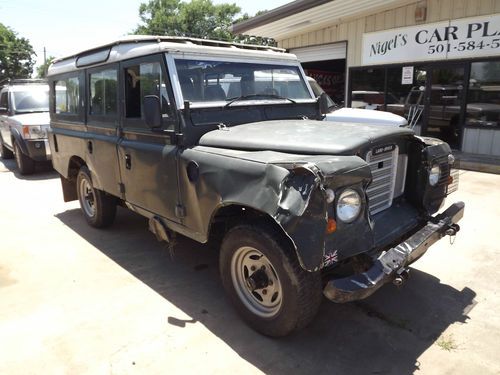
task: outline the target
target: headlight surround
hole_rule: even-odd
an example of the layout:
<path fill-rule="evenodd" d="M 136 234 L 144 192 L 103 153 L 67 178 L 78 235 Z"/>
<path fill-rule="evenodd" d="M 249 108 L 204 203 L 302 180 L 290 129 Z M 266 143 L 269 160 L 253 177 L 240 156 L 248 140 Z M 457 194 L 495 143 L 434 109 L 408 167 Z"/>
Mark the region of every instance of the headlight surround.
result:
<path fill-rule="evenodd" d="M 22 129 L 23 131 L 23 137 L 26 139 L 41 139 L 46 138 L 46 133 L 45 129 L 38 125 L 24 125 Z"/>
<path fill-rule="evenodd" d="M 337 218 L 346 223 L 353 222 L 359 215 L 361 211 L 362 203 L 361 196 L 356 190 L 348 188 L 343 191 L 338 198 L 336 208 Z"/>
<path fill-rule="evenodd" d="M 432 186 L 436 186 L 439 180 L 441 173 L 441 171 L 439 165 L 436 164 L 432 166 L 432 167 L 429 171 L 429 184 Z"/>

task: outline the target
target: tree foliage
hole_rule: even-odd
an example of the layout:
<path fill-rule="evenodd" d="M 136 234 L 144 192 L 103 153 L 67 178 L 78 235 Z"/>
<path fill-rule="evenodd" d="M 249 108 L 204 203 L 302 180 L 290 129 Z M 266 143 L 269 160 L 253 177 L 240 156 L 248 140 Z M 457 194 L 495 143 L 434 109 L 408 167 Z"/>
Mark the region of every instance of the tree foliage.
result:
<path fill-rule="evenodd" d="M 235 4 L 213 4 L 211 0 L 193 0 L 186 2 L 179 0 L 151 0 L 140 5 L 139 12 L 141 23 L 133 33 L 138 34 L 167 35 L 219 40 L 266 45 L 276 45 L 275 40 L 267 38 L 234 35 L 230 30 L 231 24 L 251 18 L 246 13 L 237 18 L 242 9 Z M 258 14 L 265 12 L 261 10 Z"/>
<path fill-rule="evenodd" d="M 48 68 L 52 62 L 55 58 L 54 56 L 49 56 L 45 62 L 45 63 L 37 67 L 37 77 L 40 78 L 44 78 L 46 77 Z"/>
<path fill-rule="evenodd" d="M 34 62 L 33 55 L 35 54 L 33 48 L 27 39 L 20 37 L 11 29 L 0 23 L 0 82 L 8 78 L 29 78 L 33 71 Z"/>
<path fill-rule="evenodd" d="M 139 13 L 142 23 L 134 33 L 139 34 L 168 35 L 193 37 L 223 40 L 232 40 L 232 35 L 229 29 L 235 16 L 242 10 L 234 4 L 223 4 L 215 5 L 209 0 L 193 0 L 190 2 L 182 2 L 179 0 L 151 0 L 147 3 L 140 4 Z"/>

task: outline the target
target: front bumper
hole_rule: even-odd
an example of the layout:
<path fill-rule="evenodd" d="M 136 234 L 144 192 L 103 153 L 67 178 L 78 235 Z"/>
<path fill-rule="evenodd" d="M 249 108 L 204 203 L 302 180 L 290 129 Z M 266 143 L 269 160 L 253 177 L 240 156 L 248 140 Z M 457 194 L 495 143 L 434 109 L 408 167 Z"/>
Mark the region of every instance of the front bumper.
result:
<path fill-rule="evenodd" d="M 342 303 L 362 299 L 368 297 L 386 283 L 393 280 L 401 274 L 405 269 L 405 267 L 423 255 L 428 249 L 433 244 L 448 234 L 454 234 L 460 229 L 456 224 L 463 216 L 465 206 L 463 202 L 458 202 L 453 204 L 444 212 L 431 218 L 426 225 L 414 234 L 396 246 L 381 254 L 370 269 L 365 272 L 347 277 L 328 281 L 323 291 L 324 295 L 333 302 Z"/>
<path fill-rule="evenodd" d="M 28 156 L 32 159 L 36 161 L 47 161 L 52 159 L 51 151 L 47 139 L 37 139 L 33 140 L 25 140 L 26 147 Z"/>

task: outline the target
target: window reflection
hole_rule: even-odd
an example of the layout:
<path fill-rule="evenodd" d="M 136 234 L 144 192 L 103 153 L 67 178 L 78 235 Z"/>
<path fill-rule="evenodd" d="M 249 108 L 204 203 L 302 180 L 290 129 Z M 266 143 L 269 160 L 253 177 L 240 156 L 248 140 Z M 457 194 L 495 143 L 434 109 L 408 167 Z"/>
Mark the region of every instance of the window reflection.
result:
<path fill-rule="evenodd" d="M 383 110 L 385 109 L 384 78 L 385 73 L 384 69 L 369 69 L 352 71 L 352 82 L 351 105 L 352 108 Z M 396 99 L 391 98 L 391 102 Z"/>
<path fill-rule="evenodd" d="M 471 63 L 471 73 L 469 83 L 469 89 L 467 99 L 466 121 L 465 126 L 495 127 L 499 127 L 500 123 L 500 62 L 483 62 Z"/>

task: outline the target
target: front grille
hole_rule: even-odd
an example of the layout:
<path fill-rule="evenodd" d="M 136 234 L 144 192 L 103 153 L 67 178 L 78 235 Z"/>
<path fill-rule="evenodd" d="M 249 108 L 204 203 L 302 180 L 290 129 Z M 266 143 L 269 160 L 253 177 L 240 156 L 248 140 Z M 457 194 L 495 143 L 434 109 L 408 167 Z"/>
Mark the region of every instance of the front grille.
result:
<path fill-rule="evenodd" d="M 396 178 L 398 167 L 398 148 L 397 146 L 391 151 L 385 152 L 375 155 L 370 151 L 367 153 L 366 160 L 370 167 L 373 179 L 366 191 L 368 197 L 370 214 L 372 215 L 382 211 L 390 207 L 394 198 Z"/>

